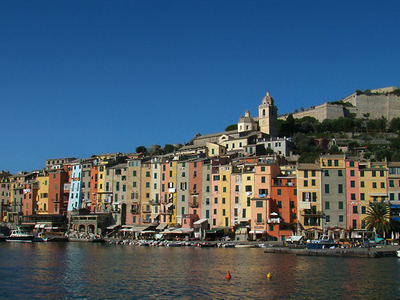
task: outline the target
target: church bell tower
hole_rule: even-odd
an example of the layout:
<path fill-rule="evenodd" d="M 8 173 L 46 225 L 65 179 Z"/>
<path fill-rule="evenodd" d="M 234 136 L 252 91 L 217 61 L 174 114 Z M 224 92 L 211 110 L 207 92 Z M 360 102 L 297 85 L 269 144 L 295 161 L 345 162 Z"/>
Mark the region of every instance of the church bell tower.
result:
<path fill-rule="evenodd" d="M 263 133 L 276 137 L 277 135 L 277 108 L 274 104 L 274 101 L 269 92 L 267 92 L 265 97 L 263 98 L 262 103 L 259 107 L 259 119 L 260 131 Z"/>

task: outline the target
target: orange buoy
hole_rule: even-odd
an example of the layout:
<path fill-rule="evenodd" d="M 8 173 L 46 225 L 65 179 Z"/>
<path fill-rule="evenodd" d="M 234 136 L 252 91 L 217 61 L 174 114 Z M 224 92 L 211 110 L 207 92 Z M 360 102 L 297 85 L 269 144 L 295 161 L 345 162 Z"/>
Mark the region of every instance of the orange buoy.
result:
<path fill-rule="evenodd" d="M 267 275 L 267 279 L 271 279 L 272 275 L 271 277 L 271 273 L 268 273 Z"/>
<path fill-rule="evenodd" d="M 230 271 L 228 271 L 225 277 L 227 280 L 231 279 L 231 276 Z"/>

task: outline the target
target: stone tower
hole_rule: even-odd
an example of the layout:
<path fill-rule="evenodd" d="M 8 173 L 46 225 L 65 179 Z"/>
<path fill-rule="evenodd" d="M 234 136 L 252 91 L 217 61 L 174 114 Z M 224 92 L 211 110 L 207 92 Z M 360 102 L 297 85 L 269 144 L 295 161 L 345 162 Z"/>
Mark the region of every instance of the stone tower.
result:
<path fill-rule="evenodd" d="M 259 121 L 260 131 L 263 133 L 276 137 L 277 135 L 277 108 L 274 104 L 274 101 L 269 92 L 267 92 L 266 96 L 263 98 L 262 103 L 259 107 Z"/>

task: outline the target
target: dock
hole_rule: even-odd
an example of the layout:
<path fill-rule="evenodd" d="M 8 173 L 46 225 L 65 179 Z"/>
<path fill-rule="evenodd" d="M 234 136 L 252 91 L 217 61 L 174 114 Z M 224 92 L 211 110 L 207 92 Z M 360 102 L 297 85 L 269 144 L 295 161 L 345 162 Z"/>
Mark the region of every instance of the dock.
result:
<path fill-rule="evenodd" d="M 399 250 L 398 246 L 387 245 L 389 246 L 374 247 L 366 248 L 345 248 L 323 249 L 301 249 L 282 247 L 276 247 L 266 248 L 264 252 L 266 253 L 287 254 L 292 254 L 300 256 L 317 256 L 340 257 L 370 258 L 393 257 L 397 257 L 397 250 Z"/>

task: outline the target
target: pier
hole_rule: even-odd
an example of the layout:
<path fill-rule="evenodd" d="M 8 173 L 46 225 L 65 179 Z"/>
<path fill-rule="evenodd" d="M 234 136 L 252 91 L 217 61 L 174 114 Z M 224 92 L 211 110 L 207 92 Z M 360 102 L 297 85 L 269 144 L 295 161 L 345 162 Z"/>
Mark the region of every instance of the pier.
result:
<path fill-rule="evenodd" d="M 375 247 L 365 248 L 345 248 L 323 249 L 301 249 L 281 247 L 276 247 L 266 248 L 264 252 L 266 253 L 289 254 L 294 254 L 300 256 L 320 256 L 343 257 L 368 258 L 394 257 L 398 255 L 396 252 L 399 248 L 397 246 L 388 245 L 388 246 Z"/>

